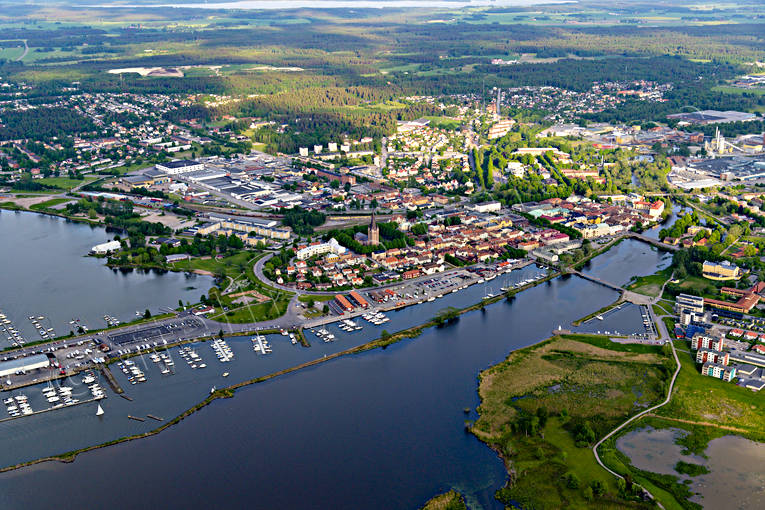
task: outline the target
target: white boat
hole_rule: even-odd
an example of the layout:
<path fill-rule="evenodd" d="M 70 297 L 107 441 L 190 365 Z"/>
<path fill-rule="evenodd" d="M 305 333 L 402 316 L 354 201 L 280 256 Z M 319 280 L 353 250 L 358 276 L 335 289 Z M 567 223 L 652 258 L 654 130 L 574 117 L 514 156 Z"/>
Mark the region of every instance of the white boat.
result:
<path fill-rule="evenodd" d="M 224 372 L 222 375 L 223 377 L 227 377 L 229 376 L 229 372 Z"/>
<path fill-rule="evenodd" d="M 104 414 L 104 412 L 103 408 L 99 404 L 97 408 L 96 416 L 100 416 Z"/>

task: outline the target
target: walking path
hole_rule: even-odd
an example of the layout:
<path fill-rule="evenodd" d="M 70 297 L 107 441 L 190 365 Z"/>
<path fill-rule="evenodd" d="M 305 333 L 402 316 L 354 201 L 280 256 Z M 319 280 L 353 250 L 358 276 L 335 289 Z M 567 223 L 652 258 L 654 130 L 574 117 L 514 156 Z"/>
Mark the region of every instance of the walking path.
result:
<path fill-rule="evenodd" d="M 624 477 L 607 467 L 601 459 L 598 453 L 599 446 L 604 442 L 631 423 L 644 416 L 668 404 L 671 400 L 673 390 L 676 379 L 681 369 L 681 365 L 673 343 L 670 338 L 662 318 L 666 316 L 656 317 L 649 306 L 649 311 L 660 335 L 660 339 L 664 339 L 671 346 L 674 359 L 676 364 L 676 368 L 671 379 L 668 392 L 664 401 L 633 416 L 618 426 L 597 442 L 592 449 L 597 462 L 607 471 L 617 478 L 625 479 Z M 659 502 L 655 500 L 654 496 L 644 488 L 644 489 L 656 503 L 660 508 L 664 508 Z"/>

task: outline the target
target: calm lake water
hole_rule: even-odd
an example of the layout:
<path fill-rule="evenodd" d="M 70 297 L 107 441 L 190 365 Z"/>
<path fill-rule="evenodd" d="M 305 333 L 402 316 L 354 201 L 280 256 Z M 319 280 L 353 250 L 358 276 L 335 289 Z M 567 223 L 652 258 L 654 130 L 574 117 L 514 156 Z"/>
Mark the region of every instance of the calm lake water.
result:
<path fill-rule="evenodd" d="M 111 508 L 155 507 L 182 508 L 205 506 L 261 508 L 406 509 L 417 507 L 435 494 L 453 488 L 465 493 L 471 508 L 501 508 L 492 495 L 505 481 L 505 469 L 496 454 L 464 430 L 464 420 L 477 418 L 472 410 L 478 405 L 477 373 L 505 358 L 509 352 L 547 338 L 556 326 L 570 327 L 571 322 L 615 300 L 618 293 L 577 277 L 557 278 L 519 294 L 512 302 L 503 301 L 464 316 L 452 326 L 428 329 L 416 339 L 402 341 L 392 346 L 334 360 L 242 389 L 231 399 L 219 400 L 157 436 L 85 453 L 72 464 L 46 463 L 0 475 L 0 503 L 12 508 L 47 508 L 65 501 L 67 506 L 92 505 L 93 501 L 108 501 Z M 378 328 L 361 321 L 364 330 L 350 334 L 330 326 L 338 341 L 326 344 L 308 332 L 311 347 L 293 346 L 282 336 L 270 336 L 274 354 L 257 356 L 247 336 L 227 339 L 236 356 L 232 363 L 218 363 L 209 344 L 198 344 L 195 348 L 209 366 L 192 371 L 172 348 L 177 374 L 165 377 L 147 357 L 136 361 L 144 367 L 148 381 L 133 387 L 115 365 L 112 372 L 134 401 L 127 401 L 110 392 L 102 405 L 107 413 L 98 419 L 92 403 L 0 423 L 0 465 L 9 465 L 154 429 L 159 422 L 130 420 L 126 417 L 153 415 L 169 419 L 205 398 L 212 386 L 220 387 L 270 373 L 358 345 L 378 337 L 382 328 L 393 332 L 424 321 L 446 306 L 465 306 L 483 297 L 489 286 L 477 285 L 439 300 L 388 314 L 391 321 Z M 489 282 L 496 294 L 499 286 L 539 275 L 541 270 L 532 266 Z M 657 254 L 649 249 L 637 253 L 630 266 L 642 271 L 657 261 Z M 45 407 L 39 386 L 24 389 L 34 410 Z M 112 273 L 74 251 L 79 262 L 94 263 L 87 277 L 96 272 Z M 69 228 L 90 228 L 63 223 L 66 228 L 57 240 L 69 239 Z M 78 378 L 68 382 L 80 395 L 86 395 Z M 87 240 L 85 250 L 105 239 Z M 623 311 L 625 317 L 638 310 L 634 306 Z M 124 496 L 114 499 L 117 486 Z"/>
<path fill-rule="evenodd" d="M 647 243 L 632 239 L 625 239 L 609 251 L 590 260 L 581 271 L 581 272 L 620 286 L 629 283 L 632 276 L 645 276 L 653 274 L 658 270 L 670 266 L 673 253 L 661 250 Z"/>
<path fill-rule="evenodd" d="M 115 271 L 104 266 L 104 260 L 85 256 L 93 246 L 112 239 L 114 234 L 107 233 L 105 229 L 68 221 L 60 218 L 30 213 L 2 211 L 0 217 L 0 309 L 28 341 L 37 341 L 40 337 L 28 316 L 46 316 L 43 323 L 46 328 L 53 327 L 57 335 L 67 334 L 73 327 L 68 323 L 76 318 L 92 329 L 106 327 L 103 315 L 109 315 L 123 321 L 136 319 L 135 312 L 149 309 L 156 314 L 161 307 L 177 308 L 179 300 L 197 302 L 201 294 L 206 294 L 213 282 L 210 277 L 179 273 L 127 272 Z M 8 347 L 7 337 L 1 336 L 0 347 Z"/>
<path fill-rule="evenodd" d="M 453 327 L 427 329 L 420 337 L 370 352 L 338 359 L 240 390 L 233 399 L 216 402 L 158 436 L 84 454 L 71 464 L 47 463 L 0 476 L 0 502 L 13 507 L 42 508 L 66 499 L 68 505 L 85 504 L 112 495 L 113 486 L 93 480 L 124 480 L 136 489 L 126 498 L 110 499 L 110 506 L 125 508 L 158 503 L 173 508 L 203 505 L 266 508 L 414 508 L 438 492 L 453 487 L 466 493 L 473 508 L 499 508 L 492 495 L 505 481 L 504 467 L 496 455 L 464 430 L 464 419 L 475 418 L 462 410 L 477 407 L 476 377 L 479 371 L 503 359 L 510 351 L 548 337 L 553 324 L 565 325 L 614 299 L 617 293 L 577 278 L 555 280 L 521 293 L 511 304 L 504 301 L 462 317 Z M 118 370 L 113 371 L 133 399 L 132 403 L 111 394 L 103 405 L 106 413 L 101 419 L 94 417 L 94 406 L 89 404 L 0 424 L 0 456 L 3 465 L 154 428 L 158 423 L 130 421 L 126 415 L 171 417 L 203 398 L 213 384 L 223 385 L 222 370 L 230 371 L 226 384 L 267 373 L 358 344 L 378 335 L 368 328 L 330 344 L 314 341 L 310 349 L 291 345 L 281 337 L 271 337 L 275 353 L 264 357 L 255 355 L 247 338 L 230 339 L 236 360 L 224 366 L 216 361 L 208 344 L 197 347 L 209 366 L 204 370 L 191 370 L 176 358 L 177 375 L 163 378 L 154 364 L 147 362 L 147 383 L 131 387 Z M 35 488 L 55 486 L 56 491 L 39 491 Z"/>
<path fill-rule="evenodd" d="M 633 465 L 637 468 L 658 473 L 677 476 L 680 480 L 691 479 L 690 489 L 697 494 L 692 499 L 707 508 L 746 509 L 757 508 L 765 495 L 765 472 L 761 467 L 765 461 L 765 443 L 759 443 L 737 436 L 726 436 L 711 440 L 705 452 L 706 458 L 695 455 L 681 455 L 682 447 L 674 443 L 676 439 L 687 432 L 679 429 L 655 429 L 647 427 L 629 432 L 616 441 L 617 448 L 630 458 Z M 711 472 L 707 474 L 694 477 L 680 475 L 673 469 L 679 460 L 706 466 Z"/>

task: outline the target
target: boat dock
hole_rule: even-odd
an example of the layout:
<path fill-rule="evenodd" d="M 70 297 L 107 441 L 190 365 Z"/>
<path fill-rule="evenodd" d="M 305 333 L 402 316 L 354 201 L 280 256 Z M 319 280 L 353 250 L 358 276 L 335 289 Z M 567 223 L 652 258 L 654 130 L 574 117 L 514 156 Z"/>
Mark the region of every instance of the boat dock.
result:
<path fill-rule="evenodd" d="M 64 406 L 52 407 L 44 409 L 27 414 L 22 414 L 18 416 L 12 416 L 5 418 L 0 419 L 0 423 L 8 422 L 9 421 L 45 413 L 49 412 L 68 408 L 85 404 L 93 402 L 97 402 L 103 399 L 103 398 L 93 398 L 86 400 L 81 401 Z"/>
<path fill-rule="evenodd" d="M 104 366 L 101 371 L 104 376 L 114 392 L 120 395 L 124 393 L 124 391 L 121 387 L 116 380 L 108 367 Z"/>
<path fill-rule="evenodd" d="M 253 347 L 254 351 L 262 355 L 265 355 L 272 352 L 271 348 L 264 336 L 257 334 L 252 340 L 254 345 Z"/>

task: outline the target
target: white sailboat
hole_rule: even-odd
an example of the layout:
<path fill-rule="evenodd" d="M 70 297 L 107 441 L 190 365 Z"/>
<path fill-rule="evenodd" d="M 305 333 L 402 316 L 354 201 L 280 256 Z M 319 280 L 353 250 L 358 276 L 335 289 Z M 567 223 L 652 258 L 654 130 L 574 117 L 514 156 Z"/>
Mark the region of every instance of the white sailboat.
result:
<path fill-rule="evenodd" d="M 97 408 L 96 416 L 100 416 L 104 414 L 104 412 L 103 408 L 99 404 Z"/>

